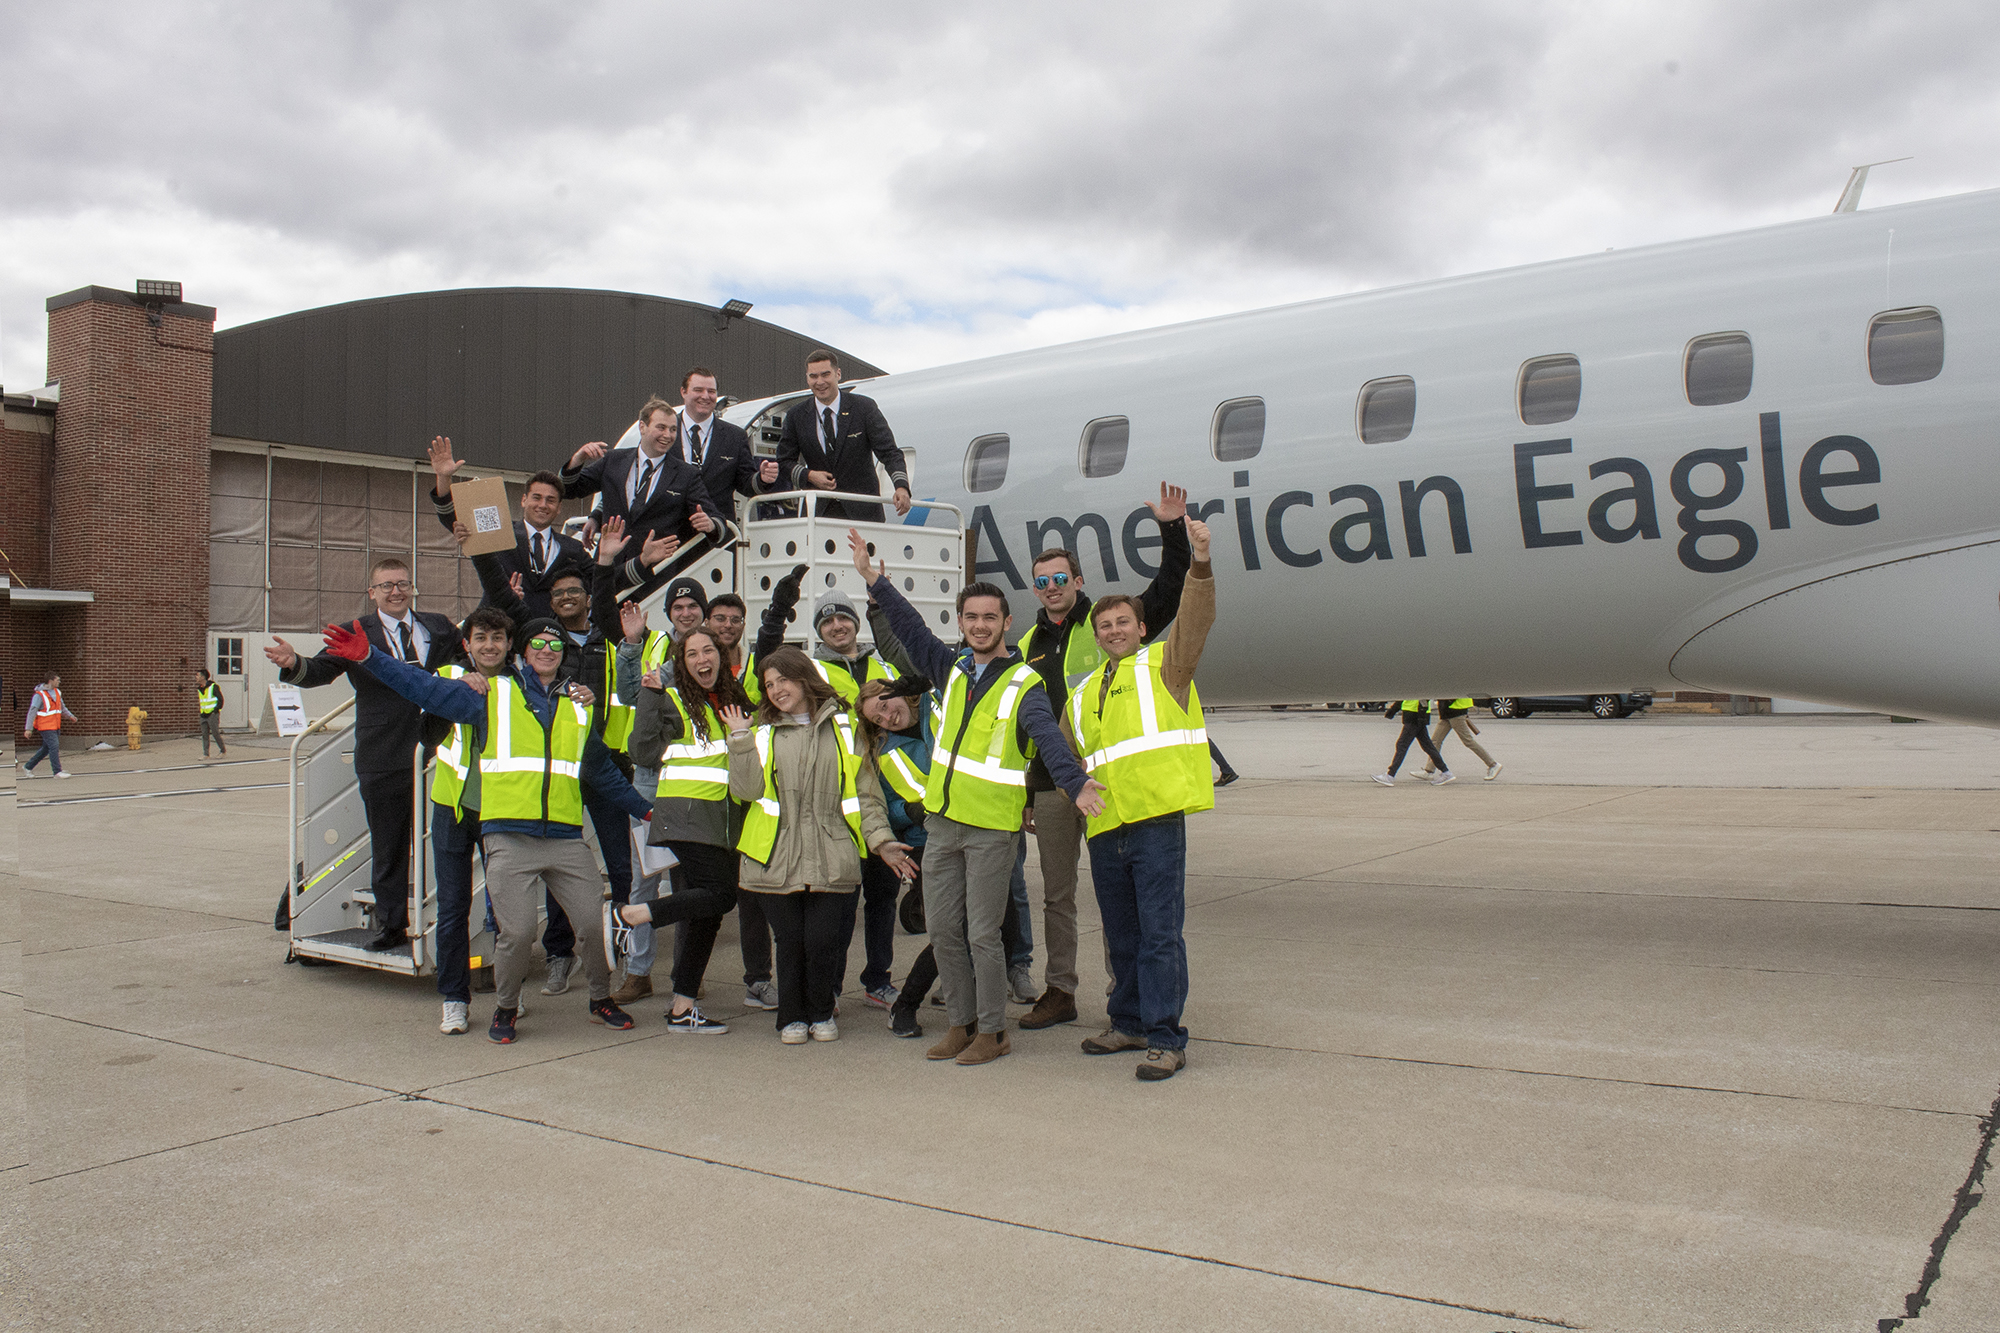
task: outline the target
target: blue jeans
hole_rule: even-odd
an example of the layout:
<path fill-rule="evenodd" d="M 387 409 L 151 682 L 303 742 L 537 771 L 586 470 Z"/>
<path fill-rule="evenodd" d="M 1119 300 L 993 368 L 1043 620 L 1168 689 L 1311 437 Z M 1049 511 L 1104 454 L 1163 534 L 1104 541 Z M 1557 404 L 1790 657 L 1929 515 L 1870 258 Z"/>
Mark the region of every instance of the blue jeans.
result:
<path fill-rule="evenodd" d="M 50 759 L 52 772 L 61 773 L 62 769 L 60 753 L 60 729 L 51 729 L 36 732 L 40 742 L 37 752 L 26 762 L 25 769 L 31 771 L 45 754 Z"/>
<path fill-rule="evenodd" d="M 626 976 L 650 976 L 656 959 L 657 947 L 654 927 L 648 924 L 631 927 L 631 950 L 623 959 L 623 970 Z M 632 867 L 628 900 L 632 903 L 651 902 L 660 896 L 662 874 L 644 875 L 635 861 Z M 650 799 L 656 798 L 659 770 L 635 765 L 633 787 Z"/>
<path fill-rule="evenodd" d="M 1143 1037 L 1152 1048 L 1181 1050 L 1187 1045 L 1187 1031 L 1179 1024 L 1189 985 L 1184 937 L 1186 840 L 1184 815 L 1177 813 L 1118 827 L 1088 838 L 1092 875 L 1115 983 L 1107 1005 L 1113 1027 L 1126 1034 Z"/>
<path fill-rule="evenodd" d="M 454 819 L 452 807 L 433 802 L 431 834 L 437 901 L 437 989 L 442 999 L 470 1003 L 469 927 L 472 898 L 472 856 L 479 843 L 480 820 L 477 810 L 466 810 L 461 818 Z"/>
<path fill-rule="evenodd" d="M 1010 893 L 1019 924 L 1018 945 L 1010 952 L 1007 963 L 1009 969 L 1032 966 L 1034 943 L 1025 876 L 1025 865 L 1027 850 L 1027 839 L 1024 834 L 1019 839 L 1010 886 Z"/>

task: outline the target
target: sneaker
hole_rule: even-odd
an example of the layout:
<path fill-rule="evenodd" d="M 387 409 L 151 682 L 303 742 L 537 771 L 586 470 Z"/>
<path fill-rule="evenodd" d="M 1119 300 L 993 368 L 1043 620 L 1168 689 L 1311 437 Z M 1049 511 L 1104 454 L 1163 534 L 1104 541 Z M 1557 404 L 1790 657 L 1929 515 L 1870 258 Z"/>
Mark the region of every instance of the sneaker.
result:
<path fill-rule="evenodd" d="M 1080 1045 L 1085 1054 L 1096 1055 L 1110 1054 L 1130 1050 L 1146 1049 L 1147 1044 L 1142 1037 L 1122 1032 L 1113 1026 L 1093 1037 L 1084 1039 Z"/>
<path fill-rule="evenodd" d="M 54 778 L 67 780 L 73 776 L 69 771 L 61 771 L 54 774 Z"/>
<path fill-rule="evenodd" d="M 1497 777 L 1503 768 L 1503 763 L 1496 762 L 1488 767 L 1484 775 L 1484 780 L 1490 781 Z"/>
<path fill-rule="evenodd" d="M 778 997 L 774 982 L 767 980 L 750 984 L 746 988 L 744 1003 L 747 1008 L 770 1011 L 778 1008 Z"/>
<path fill-rule="evenodd" d="M 589 1005 L 590 1022 L 604 1025 L 615 1030 L 629 1030 L 636 1025 L 629 1014 L 608 998 L 602 1000 L 592 1001 Z"/>
<path fill-rule="evenodd" d="M 696 1005 L 681 1014 L 667 1013 L 666 1017 L 669 1030 L 673 1032 L 701 1035 L 720 1035 L 729 1032 L 727 1024 L 707 1018 Z"/>
<path fill-rule="evenodd" d="M 1135 1069 L 1136 1077 L 1143 1081 L 1160 1081 L 1170 1078 L 1186 1065 L 1185 1051 L 1160 1048 L 1148 1048 L 1144 1061 Z"/>
<path fill-rule="evenodd" d="M 804 1044 L 809 1038 L 808 1024 L 804 1022 L 795 1022 L 785 1026 L 780 1032 L 780 1040 L 785 1044 Z"/>
<path fill-rule="evenodd" d="M 1380 785 L 1392 787 L 1395 783 L 1395 778 L 1385 772 L 1371 776 L 1371 780 Z"/>
<path fill-rule="evenodd" d="M 577 960 L 574 955 L 548 958 L 546 980 L 541 992 L 545 995 L 559 995 L 565 993 L 569 988 L 572 975 L 577 966 Z"/>
<path fill-rule="evenodd" d="M 1428 780 L 1431 785 L 1443 785 L 1455 781 L 1457 777 L 1448 770 L 1443 770 Z"/>
<path fill-rule="evenodd" d="M 516 1039 L 515 1023 L 518 1017 L 517 1009 L 496 1008 L 489 1027 L 489 1040 L 499 1044 L 512 1044 Z"/>
<path fill-rule="evenodd" d="M 1221 774 L 1215 778 L 1213 785 L 1217 788 L 1225 787 L 1239 780 L 1239 775 L 1233 771 Z"/>
<path fill-rule="evenodd" d="M 840 1035 L 836 1020 L 830 1018 L 822 1022 L 815 1022 L 810 1025 L 810 1035 L 813 1041 L 828 1042 L 838 1040 Z"/>
<path fill-rule="evenodd" d="M 866 1003 L 886 1010 L 894 1007 L 899 997 L 899 991 L 892 985 L 886 984 L 873 990 L 867 991 L 864 997 Z"/>
<path fill-rule="evenodd" d="M 445 1001 L 442 1005 L 442 1020 L 440 1026 L 441 1033 L 449 1035 L 462 1034 L 469 1030 L 469 1006 L 467 1002 Z"/>
<path fill-rule="evenodd" d="M 917 1012 L 914 1005 L 905 1005 L 900 1002 L 890 1010 L 889 1031 L 898 1038 L 917 1038 L 923 1036 L 923 1030 L 917 1021 Z"/>
<path fill-rule="evenodd" d="M 1033 986 L 1031 967 L 1025 965 L 1009 969 L 1008 982 L 1011 1000 L 1018 1004 L 1034 1004 L 1040 996 Z"/>

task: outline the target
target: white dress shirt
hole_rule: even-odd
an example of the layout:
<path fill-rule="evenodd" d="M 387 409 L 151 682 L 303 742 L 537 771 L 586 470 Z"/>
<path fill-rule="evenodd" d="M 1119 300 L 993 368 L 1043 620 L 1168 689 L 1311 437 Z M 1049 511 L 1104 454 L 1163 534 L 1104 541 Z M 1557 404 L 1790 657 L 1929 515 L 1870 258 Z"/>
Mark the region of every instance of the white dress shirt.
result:
<path fill-rule="evenodd" d="M 407 613 L 403 619 L 397 619 L 378 609 L 377 616 L 383 628 L 385 640 L 392 656 L 400 657 L 402 650 L 400 626 L 407 623 L 411 630 L 417 662 L 421 664 L 427 660 L 430 639 L 427 631 L 413 613 Z"/>

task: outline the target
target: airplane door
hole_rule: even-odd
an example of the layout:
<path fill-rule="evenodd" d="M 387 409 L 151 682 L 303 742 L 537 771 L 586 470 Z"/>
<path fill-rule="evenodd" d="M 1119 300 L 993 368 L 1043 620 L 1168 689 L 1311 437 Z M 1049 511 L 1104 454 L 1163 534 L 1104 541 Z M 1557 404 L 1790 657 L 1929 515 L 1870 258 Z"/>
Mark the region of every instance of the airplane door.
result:
<path fill-rule="evenodd" d="M 248 683 L 244 668 L 245 637 L 210 633 L 209 668 L 221 693 L 221 725 L 227 729 L 248 728 Z"/>

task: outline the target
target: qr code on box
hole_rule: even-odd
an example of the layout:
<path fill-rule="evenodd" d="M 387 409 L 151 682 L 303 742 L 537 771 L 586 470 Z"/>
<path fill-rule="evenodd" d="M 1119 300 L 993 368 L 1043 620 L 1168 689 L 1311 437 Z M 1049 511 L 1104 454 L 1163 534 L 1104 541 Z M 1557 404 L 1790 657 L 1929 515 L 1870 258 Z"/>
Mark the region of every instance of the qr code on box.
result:
<path fill-rule="evenodd" d="M 497 532 L 503 526 L 498 506 L 474 508 L 473 514 L 475 531 L 479 533 Z"/>

